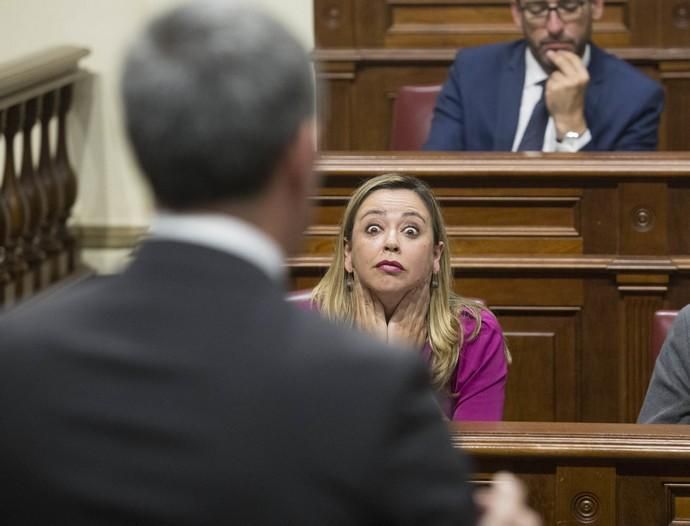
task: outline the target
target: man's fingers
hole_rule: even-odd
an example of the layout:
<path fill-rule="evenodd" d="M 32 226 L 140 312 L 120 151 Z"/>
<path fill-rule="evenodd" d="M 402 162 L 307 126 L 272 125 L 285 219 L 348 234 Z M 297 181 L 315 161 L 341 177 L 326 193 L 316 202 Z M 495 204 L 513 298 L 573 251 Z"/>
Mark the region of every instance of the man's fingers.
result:
<path fill-rule="evenodd" d="M 589 79 L 589 73 L 581 58 L 574 53 L 567 51 L 548 51 L 548 57 L 556 67 L 558 72 L 562 73 L 567 79 L 576 79 L 580 82 L 587 82 Z"/>
<path fill-rule="evenodd" d="M 492 486 L 488 489 L 476 493 L 476 503 L 483 511 L 480 522 L 480 526 L 541 526 L 541 520 L 537 514 L 526 505 L 526 491 L 524 486 L 512 473 L 500 472 L 494 476 Z"/>

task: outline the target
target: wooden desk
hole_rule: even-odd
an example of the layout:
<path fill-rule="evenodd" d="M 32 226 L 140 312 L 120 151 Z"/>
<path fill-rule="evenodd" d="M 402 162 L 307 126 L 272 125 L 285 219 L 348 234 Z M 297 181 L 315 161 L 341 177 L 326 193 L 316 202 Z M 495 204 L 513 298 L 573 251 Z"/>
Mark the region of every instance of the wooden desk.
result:
<path fill-rule="evenodd" d="M 304 254 L 289 261 L 293 288 L 312 287 L 329 265 L 339 221 L 351 191 L 366 177 L 387 172 L 411 173 L 431 183 L 443 209 L 449 233 L 457 290 L 465 295 L 484 299 L 498 316 L 507 335 L 514 359 L 509 378 L 506 419 L 530 421 L 573 421 L 634 422 L 650 377 L 649 334 L 653 311 L 662 308 L 681 308 L 690 299 L 690 153 L 564 155 L 522 154 L 395 154 L 325 154 L 316 166 L 324 178 L 323 187 L 315 198 L 315 220 L 308 230 Z"/>
<path fill-rule="evenodd" d="M 471 456 L 475 464 L 474 482 L 481 484 L 486 483 L 494 472 L 501 470 L 514 471 L 528 486 L 530 504 L 543 516 L 545 525 L 568 525 L 623 526 L 684 525 L 690 523 L 690 430 L 687 426 L 615 424 L 531 423 L 504 422 L 492 424 L 478 423 L 450 424 L 453 444 Z"/>

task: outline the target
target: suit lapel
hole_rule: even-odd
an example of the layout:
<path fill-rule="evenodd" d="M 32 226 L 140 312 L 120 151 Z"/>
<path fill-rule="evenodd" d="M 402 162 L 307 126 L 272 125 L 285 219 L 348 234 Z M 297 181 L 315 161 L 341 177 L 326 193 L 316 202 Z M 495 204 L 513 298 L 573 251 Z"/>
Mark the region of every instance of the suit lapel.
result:
<path fill-rule="evenodd" d="M 598 105 L 604 86 L 605 75 L 603 70 L 604 64 L 604 52 L 593 44 L 590 44 L 590 61 L 588 69 L 590 76 L 590 81 L 587 88 L 585 104 L 585 118 L 591 133 L 593 127 L 593 123 L 597 123 L 597 114 L 599 116 Z"/>
<path fill-rule="evenodd" d="M 494 151 L 511 151 L 518 120 L 525 75 L 525 56 L 526 42 L 513 48 L 507 65 L 497 79 L 499 83 L 498 114 L 495 134 Z"/>

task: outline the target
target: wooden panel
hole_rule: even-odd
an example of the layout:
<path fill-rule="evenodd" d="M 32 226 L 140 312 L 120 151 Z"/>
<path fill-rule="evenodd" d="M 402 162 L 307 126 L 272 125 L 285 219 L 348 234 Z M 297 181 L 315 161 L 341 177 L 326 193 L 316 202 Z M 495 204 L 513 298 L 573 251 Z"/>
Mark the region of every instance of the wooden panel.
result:
<path fill-rule="evenodd" d="M 685 0 L 661 0 L 659 3 L 661 25 L 663 29 L 660 34 L 661 38 L 660 44 L 665 47 L 685 47 L 690 46 L 690 4 Z"/>
<path fill-rule="evenodd" d="M 317 38 L 317 45 L 321 47 L 353 47 L 356 45 L 355 38 L 355 28 L 354 9 L 351 1 L 347 0 L 314 0 L 314 19 L 315 31 Z"/>
<path fill-rule="evenodd" d="M 582 323 L 579 331 L 581 350 L 581 362 L 579 373 L 581 421 L 590 422 L 620 422 L 618 392 L 619 378 L 623 377 L 619 367 L 619 325 L 621 321 L 618 309 L 619 295 L 610 276 L 593 275 L 584 280 L 584 305 L 582 313 Z"/>
<path fill-rule="evenodd" d="M 615 524 L 616 512 L 616 475 L 614 467 L 604 467 L 558 466 L 556 472 L 557 484 L 556 507 L 556 524 L 589 524 L 597 526 L 602 526 Z"/>
<path fill-rule="evenodd" d="M 629 25 L 631 33 L 631 45 L 638 47 L 655 47 L 662 46 L 661 39 L 662 30 L 661 30 L 659 6 L 659 1 L 634 0 L 629 3 Z M 604 5 L 608 6 L 608 2 Z"/>
<path fill-rule="evenodd" d="M 624 183 L 619 186 L 620 218 L 620 240 L 619 253 L 641 255 L 641 254 L 660 255 L 668 253 L 667 222 L 667 187 L 665 183 Z"/>
<path fill-rule="evenodd" d="M 458 47 L 491 43 L 519 38 L 521 34 L 513 22 L 508 0 L 382 0 L 375 2 L 368 0 L 315 0 L 314 6 L 316 42 L 319 47 L 439 47 Z M 603 18 L 594 24 L 594 40 L 604 46 L 640 45 L 645 39 L 635 38 L 630 25 L 636 12 L 630 10 L 631 0 L 607 0 Z"/>
<path fill-rule="evenodd" d="M 578 414 L 576 336 L 577 309 L 561 311 L 532 308 L 518 310 L 498 307 L 494 309 L 504 330 L 513 359 L 509 372 L 504 420 L 537 421 L 578 421 Z"/>
<path fill-rule="evenodd" d="M 620 421 L 635 421 L 642 405 L 651 375 L 651 365 L 649 357 L 649 347 L 651 324 L 651 320 L 655 311 L 663 307 L 663 295 L 666 291 L 666 287 L 657 287 L 662 290 L 646 292 L 641 285 L 640 292 L 623 293 L 621 301 L 621 323 L 620 328 L 622 332 L 620 336 L 621 347 L 619 368 L 621 381 L 619 399 Z"/>
<path fill-rule="evenodd" d="M 664 484 L 668 498 L 668 504 L 666 518 L 666 522 L 673 526 L 687 525 L 690 521 L 690 484 L 670 483 Z"/>
<path fill-rule="evenodd" d="M 527 486 L 529 504 L 542 516 L 544 525 L 566 526 L 583 525 L 687 525 L 690 514 L 690 466 L 686 461 L 690 452 L 690 434 L 686 426 L 611 424 L 549 424 L 504 422 L 493 424 L 449 424 L 454 446 L 472 456 L 476 470 L 472 480 L 487 481 L 493 472 L 504 469 L 514 471 Z"/>
<path fill-rule="evenodd" d="M 686 116 L 690 110 L 690 76 L 687 71 L 690 67 L 690 63 L 683 63 L 681 69 L 679 64 L 671 70 L 670 66 L 663 65 L 662 76 L 666 94 L 666 109 L 664 113 L 666 124 L 666 132 L 667 150 L 690 150 L 690 130 L 688 130 Z"/>
<path fill-rule="evenodd" d="M 690 187 L 687 182 L 677 181 L 670 185 L 667 193 L 669 201 L 667 205 L 668 215 L 669 246 L 668 249 L 670 254 L 685 254 L 690 253 L 690 214 L 684 209 L 685 203 L 690 202 Z"/>
<path fill-rule="evenodd" d="M 472 45 L 494 42 L 520 36 L 510 17 L 509 0 L 394 0 L 373 2 L 369 0 L 314 0 L 316 42 L 318 47 L 334 47 L 353 46 L 362 47 L 426 45 L 430 47 Z M 605 45 L 658 46 L 678 47 L 687 45 L 687 27 L 688 13 L 682 9 L 688 5 L 682 0 L 607 0 L 603 19 L 594 25 L 594 40 Z"/>

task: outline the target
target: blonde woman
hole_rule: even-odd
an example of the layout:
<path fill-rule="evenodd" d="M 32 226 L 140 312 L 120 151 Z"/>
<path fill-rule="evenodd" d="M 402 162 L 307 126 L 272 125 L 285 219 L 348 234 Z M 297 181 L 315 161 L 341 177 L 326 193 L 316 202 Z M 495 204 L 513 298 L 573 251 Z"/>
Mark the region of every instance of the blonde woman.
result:
<path fill-rule="evenodd" d="M 332 265 L 312 293 L 312 304 L 326 317 L 354 325 L 389 342 L 406 344 L 420 350 L 422 357 L 429 363 L 432 382 L 439 392 L 445 393 L 443 410 L 448 418 L 454 420 L 500 420 L 502 416 L 508 357 L 501 329 L 494 315 L 480 304 L 460 298 L 452 290 L 452 272 L 445 228 L 439 207 L 429 187 L 419 179 L 405 175 L 389 174 L 369 179 L 354 192 L 344 215 Z"/>

